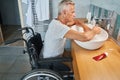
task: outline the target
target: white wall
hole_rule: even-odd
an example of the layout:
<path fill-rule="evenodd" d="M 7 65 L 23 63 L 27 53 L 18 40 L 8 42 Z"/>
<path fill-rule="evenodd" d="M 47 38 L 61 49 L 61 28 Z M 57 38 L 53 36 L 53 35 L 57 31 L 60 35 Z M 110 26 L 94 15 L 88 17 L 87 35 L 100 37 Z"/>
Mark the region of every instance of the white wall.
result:
<path fill-rule="evenodd" d="M 83 18 L 85 18 L 87 13 L 89 10 L 90 0 L 74 0 L 76 5 L 75 4 L 76 8 L 75 10 L 76 12 L 76 17 Z"/>
<path fill-rule="evenodd" d="M 90 1 L 91 0 L 73 0 L 75 3 L 75 5 L 76 17 L 83 18 L 85 17 L 89 9 Z M 53 9 L 52 11 L 53 15 L 52 13 L 53 18 L 57 17 L 58 7 L 58 3 L 62 0 L 49 0 L 52 1 L 52 5 Z"/>

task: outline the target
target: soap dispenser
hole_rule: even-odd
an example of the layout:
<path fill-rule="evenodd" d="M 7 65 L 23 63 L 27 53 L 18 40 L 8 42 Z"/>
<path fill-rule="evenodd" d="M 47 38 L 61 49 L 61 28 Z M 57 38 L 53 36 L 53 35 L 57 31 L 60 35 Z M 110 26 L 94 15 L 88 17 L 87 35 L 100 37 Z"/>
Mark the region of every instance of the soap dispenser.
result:
<path fill-rule="evenodd" d="M 92 17 L 91 23 L 94 27 L 96 25 L 96 21 L 94 17 Z"/>
<path fill-rule="evenodd" d="M 86 16 L 87 21 L 88 19 L 88 24 L 92 23 L 91 22 L 91 12 L 88 12 Z"/>

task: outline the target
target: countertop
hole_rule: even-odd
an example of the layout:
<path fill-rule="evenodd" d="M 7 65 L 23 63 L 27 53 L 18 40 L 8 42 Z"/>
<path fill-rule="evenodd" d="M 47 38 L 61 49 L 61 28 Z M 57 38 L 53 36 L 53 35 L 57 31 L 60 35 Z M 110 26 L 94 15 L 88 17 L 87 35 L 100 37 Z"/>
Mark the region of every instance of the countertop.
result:
<path fill-rule="evenodd" d="M 120 46 L 119 46 L 114 42 L 112 38 L 109 38 L 104 44 L 102 47 L 96 50 L 88 50 L 83 48 L 79 46 L 73 41 L 72 42 L 71 47 L 72 45 L 72 50 L 73 64 L 73 68 L 75 76 L 75 80 L 120 80 Z M 95 61 L 93 58 L 93 57 L 103 53 L 106 52 L 108 53 L 108 56 L 105 58 L 99 61 Z"/>

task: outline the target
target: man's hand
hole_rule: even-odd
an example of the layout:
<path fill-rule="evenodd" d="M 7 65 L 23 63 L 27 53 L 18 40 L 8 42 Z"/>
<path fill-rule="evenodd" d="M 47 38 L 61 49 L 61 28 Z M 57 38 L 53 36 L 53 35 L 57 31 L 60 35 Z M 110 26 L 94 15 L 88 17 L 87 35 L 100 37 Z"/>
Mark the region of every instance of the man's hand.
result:
<path fill-rule="evenodd" d="M 101 32 L 101 28 L 96 26 L 92 28 L 92 30 L 95 34 L 99 34 Z"/>
<path fill-rule="evenodd" d="M 71 26 L 70 27 L 74 25 L 75 25 L 75 21 L 74 20 L 70 20 L 72 21 L 67 22 L 67 26 Z"/>
<path fill-rule="evenodd" d="M 85 32 L 92 30 L 82 21 L 78 18 L 74 19 L 76 25 L 82 27 L 84 29 L 84 33 Z"/>

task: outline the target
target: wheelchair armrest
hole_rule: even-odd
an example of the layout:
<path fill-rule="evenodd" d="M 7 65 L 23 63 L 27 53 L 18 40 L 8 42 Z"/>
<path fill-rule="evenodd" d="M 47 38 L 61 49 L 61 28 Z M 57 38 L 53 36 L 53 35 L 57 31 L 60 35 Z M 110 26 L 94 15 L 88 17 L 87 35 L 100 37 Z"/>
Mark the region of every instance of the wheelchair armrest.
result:
<path fill-rule="evenodd" d="M 72 60 L 72 58 L 70 57 L 57 57 L 53 58 L 45 58 L 38 60 L 38 63 L 42 63 L 55 62 L 71 62 Z"/>

